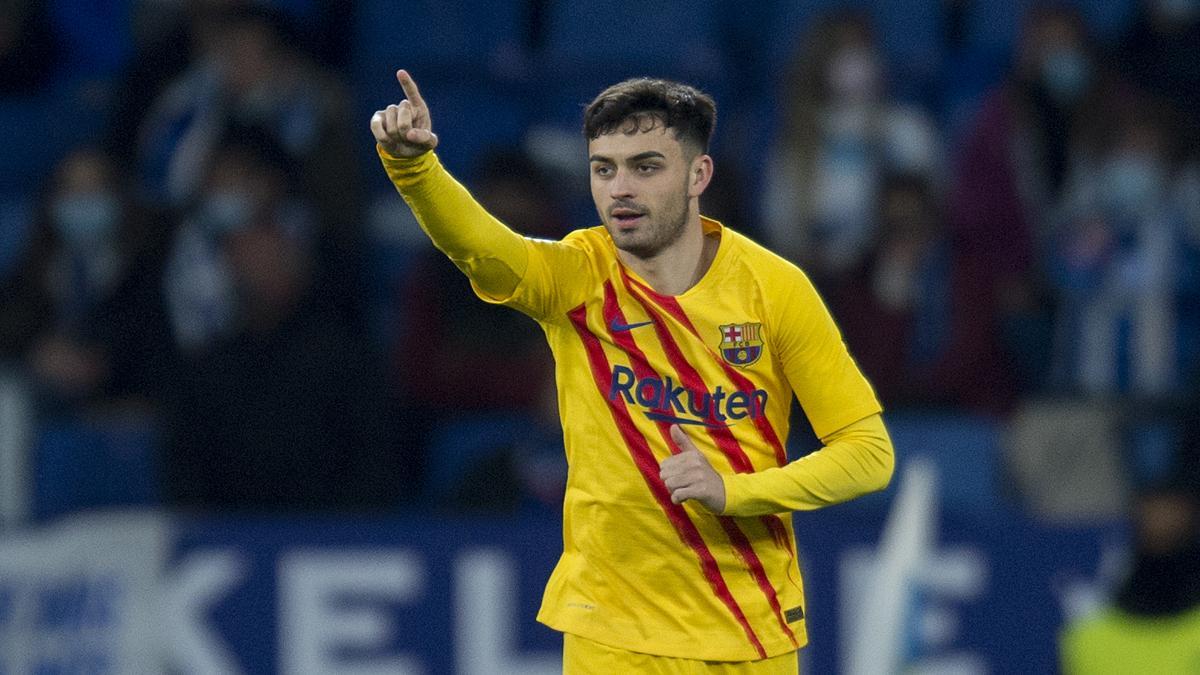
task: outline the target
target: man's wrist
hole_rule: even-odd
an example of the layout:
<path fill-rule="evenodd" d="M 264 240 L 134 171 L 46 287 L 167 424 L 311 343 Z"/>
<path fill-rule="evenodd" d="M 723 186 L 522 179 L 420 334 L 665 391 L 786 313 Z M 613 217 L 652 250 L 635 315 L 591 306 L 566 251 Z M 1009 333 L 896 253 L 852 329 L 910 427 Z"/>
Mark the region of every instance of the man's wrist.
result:
<path fill-rule="evenodd" d="M 436 155 L 431 149 L 413 157 L 399 157 L 391 155 L 383 146 L 377 143 L 376 150 L 389 177 L 398 188 L 405 188 L 415 184 L 421 177 L 440 165 Z"/>
<path fill-rule="evenodd" d="M 381 144 L 377 142 L 376 145 L 377 153 L 383 161 L 391 165 L 404 166 L 415 166 L 427 161 L 433 153 L 432 149 L 423 151 L 419 154 L 412 156 L 395 155 L 391 153 Z"/>
<path fill-rule="evenodd" d="M 717 474 L 717 507 L 716 511 L 717 515 L 725 515 L 728 507 L 728 493 L 726 487 L 726 476 L 718 472 Z"/>
<path fill-rule="evenodd" d="M 719 474 L 722 481 L 722 487 L 724 500 L 721 515 L 736 515 L 738 509 L 744 500 L 745 492 L 744 479 L 754 474 L 733 474 L 723 475 Z"/>

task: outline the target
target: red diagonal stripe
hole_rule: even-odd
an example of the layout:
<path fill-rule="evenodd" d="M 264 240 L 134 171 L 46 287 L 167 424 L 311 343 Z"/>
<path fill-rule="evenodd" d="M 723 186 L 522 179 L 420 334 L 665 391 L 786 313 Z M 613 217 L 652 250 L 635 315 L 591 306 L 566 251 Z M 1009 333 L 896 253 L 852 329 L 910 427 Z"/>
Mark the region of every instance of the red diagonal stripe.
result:
<path fill-rule="evenodd" d="M 705 349 L 740 391 L 750 394 L 757 388 L 750 380 L 729 364 L 709 347 L 675 297 L 661 294 L 630 276 L 622 269 L 622 277 L 626 287 L 630 292 L 645 308 L 648 304 L 644 298 L 630 287 L 634 286 L 687 329 L 703 345 Z M 765 414 L 754 418 L 755 426 L 766 443 L 773 449 L 778 466 L 786 466 L 788 460 L 783 444 L 775 432 Z M 790 556 L 794 556 L 794 548 L 789 534 L 782 520 L 776 516 L 763 516 L 762 520 L 778 546 L 787 550 Z"/>
<path fill-rule="evenodd" d="M 698 335 L 696 329 L 673 296 L 664 295 L 629 275 L 626 270 L 622 269 L 622 276 L 627 288 L 631 285 L 635 286 L 647 296 L 652 299 L 694 334 Z"/>
<path fill-rule="evenodd" d="M 739 391 L 751 393 L 757 388 L 748 378 L 728 363 L 707 345 L 690 319 L 674 297 L 660 294 L 629 276 L 623 269 L 622 275 L 627 287 L 634 285 L 656 304 L 678 321 L 698 339 Z M 778 466 L 787 465 L 787 457 L 785 448 L 766 416 L 762 415 L 754 418 L 755 425 L 763 439 L 774 451 Z M 634 293 L 635 297 L 642 299 L 640 295 Z"/>
<path fill-rule="evenodd" d="M 568 314 L 584 346 L 600 395 L 606 399 L 615 423 L 638 469 L 655 499 L 662 508 L 683 542 L 692 548 L 699 558 L 702 570 L 714 593 L 726 606 L 741 626 L 761 659 L 766 657 L 766 652 L 725 582 L 715 560 L 694 523 L 690 520 L 682 506 L 673 503 L 666 487 L 659 476 L 658 465 L 645 438 L 637 430 L 622 397 L 607 398 L 607 388 L 612 372 L 600 341 L 588 328 L 586 306 L 580 305 Z"/>
<path fill-rule="evenodd" d="M 662 318 L 652 305 L 633 292 L 627 283 L 626 288 L 642 306 L 653 322 L 654 329 L 670 363 L 686 388 L 698 393 L 708 392 L 709 390 L 703 379 L 693 365 L 686 359 Z M 748 457 L 734 437 L 731 430 L 725 426 L 711 426 L 706 428 L 710 436 L 726 456 L 735 471 L 741 473 L 753 472 L 753 467 Z M 719 424 L 716 414 L 717 403 L 714 401 L 709 405 L 707 421 Z M 611 283 L 606 288 L 606 309 L 611 291 Z"/>
<path fill-rule="evenodd" d="M 767 600 L 782 630 L 794 646 L 799 646 L 795 636 L 787 623 L 773 585 L 767 576 L 763 565 L 756 553 L 751 542 L 732 517 L 720 516 L 719 521 L 734 547 L 734 549 L 750 571 L 752 576 Z M 764 516 L 760 519 L 768 525 L 772 522 L 782 524 L 778 519 L 772 516 Z"/>
<path fill-rule="evenodd" d="M 763 565 L 749 540 L 733 519 L 721 516 L 719 520 L 734 548 L 770 605 L 782 629 L 794 645 L 799 644 L 787 623 L 773 585 L 768 578 Z M 660 341 L 674 370 L 684 381 L 684 385 L 693 392 L 700 393 L 708 391 L 703 379 L 685 358 L 657 312 L 638 299 L 649 314 Z M 650 377 L 665 382 L 663 378 L 655 371 L 629 331 L 610 331 L 608 331 L 615 344 L 629 355 L 636 377 L 640 380 Z M 729 460 L 735 471 L 741 473 L 753 473 L 753 467 L 740 445 L 727 427 L 707 427 L 708 432 Z M 606 326 L 628 323 L 619 305 L 612 282 L 605 281 L 604 321 Z M 670 436 L 669 425 L 663 421 L 656 421 L 656 426 L 672 454 L 677 454 L 681 451 Z M 777 518 L 766 516 L 763 520 L 778 546 L 779 538 L 771 523 L 781 525 Z M 715 421 L 715 402 L 710 405 L 709 418 Z"/>

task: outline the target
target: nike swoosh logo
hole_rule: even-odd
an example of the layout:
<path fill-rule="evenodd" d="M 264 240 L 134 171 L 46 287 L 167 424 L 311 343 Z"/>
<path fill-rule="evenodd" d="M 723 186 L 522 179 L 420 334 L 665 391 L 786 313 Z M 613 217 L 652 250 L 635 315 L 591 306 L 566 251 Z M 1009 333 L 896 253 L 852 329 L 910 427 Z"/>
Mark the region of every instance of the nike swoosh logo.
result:
<path fill-rule="evenodd" d="M 724 424 L 695 419 L 679 417 L 656 412 L 646 411 L 645 416 L 652 420 L 679 424 L 698 425 L 710 428 L 726 428 L 730 426 L 729 424 Z"/>
<path fill-rule="evenodd" d="M 621 324 L 618 319 L 614 318 L 610 323 L 609 329 L 613 332 L 622 332 L 634 329 L 640 327 L 653 324 L 653 321 L 648 321 L 630 324 Z"/>

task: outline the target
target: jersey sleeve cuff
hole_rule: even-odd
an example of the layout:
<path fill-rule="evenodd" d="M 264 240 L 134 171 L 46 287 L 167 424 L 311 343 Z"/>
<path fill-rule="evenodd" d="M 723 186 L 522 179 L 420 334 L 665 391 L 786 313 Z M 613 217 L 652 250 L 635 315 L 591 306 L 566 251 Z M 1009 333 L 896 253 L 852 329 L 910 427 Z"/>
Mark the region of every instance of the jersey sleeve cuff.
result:
<path fill-rule="evenodd" d="M 727 515 L 734 516 L 741 515 L 741 511 L 749 497 L 749 492 L 747 482 L 753 480 L 754 473 L 746 473 L 742 474 L 722 474 L 725 494 L 725 506 L 721 515 Z"/>
<path fill-rule="evenodd" d="M 441 166 L 436 154 L 432 151 L 425 152 L 415 157 L 396 157 L 389 154 L 381 145 L 377 144 L 376 150 L 389 177 L 398 189 L 403 189 L 416 183 L 429 173 Z"/>

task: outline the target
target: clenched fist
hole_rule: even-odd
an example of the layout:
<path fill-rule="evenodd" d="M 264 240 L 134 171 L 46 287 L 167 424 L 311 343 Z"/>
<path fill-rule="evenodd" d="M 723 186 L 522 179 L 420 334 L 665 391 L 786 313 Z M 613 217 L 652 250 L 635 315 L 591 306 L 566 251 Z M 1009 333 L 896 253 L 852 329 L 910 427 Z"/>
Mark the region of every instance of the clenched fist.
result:
<path fill-rule="evenodd" d="M 678 425 L 673 425 L 670 429 L 671 437 L 681 449 L 681 453 L 665 458 L 660 465 L 660 476 L 669 490 L 674 503 L 679 504 L 688 499 L 695 499 L 714 514 L 721 514 L 725 508 L 726 498 L 723 479 L 711 466 L 708 461 Z"/>
<path fill-rule="evenodd" d="M 415 157 L 433 149 L 437 146 L 438 138 L 432 131 L 431 121 L 428 108 L 422 98 L 415 82 L 406 70 L 397 70 L 397 78 L 404 92 L 406 98 L 397 104 L 390 105 L 384 110 L 376 111 L 371 118 L 370 126 L 377 143 L 392 157 Z"/>

